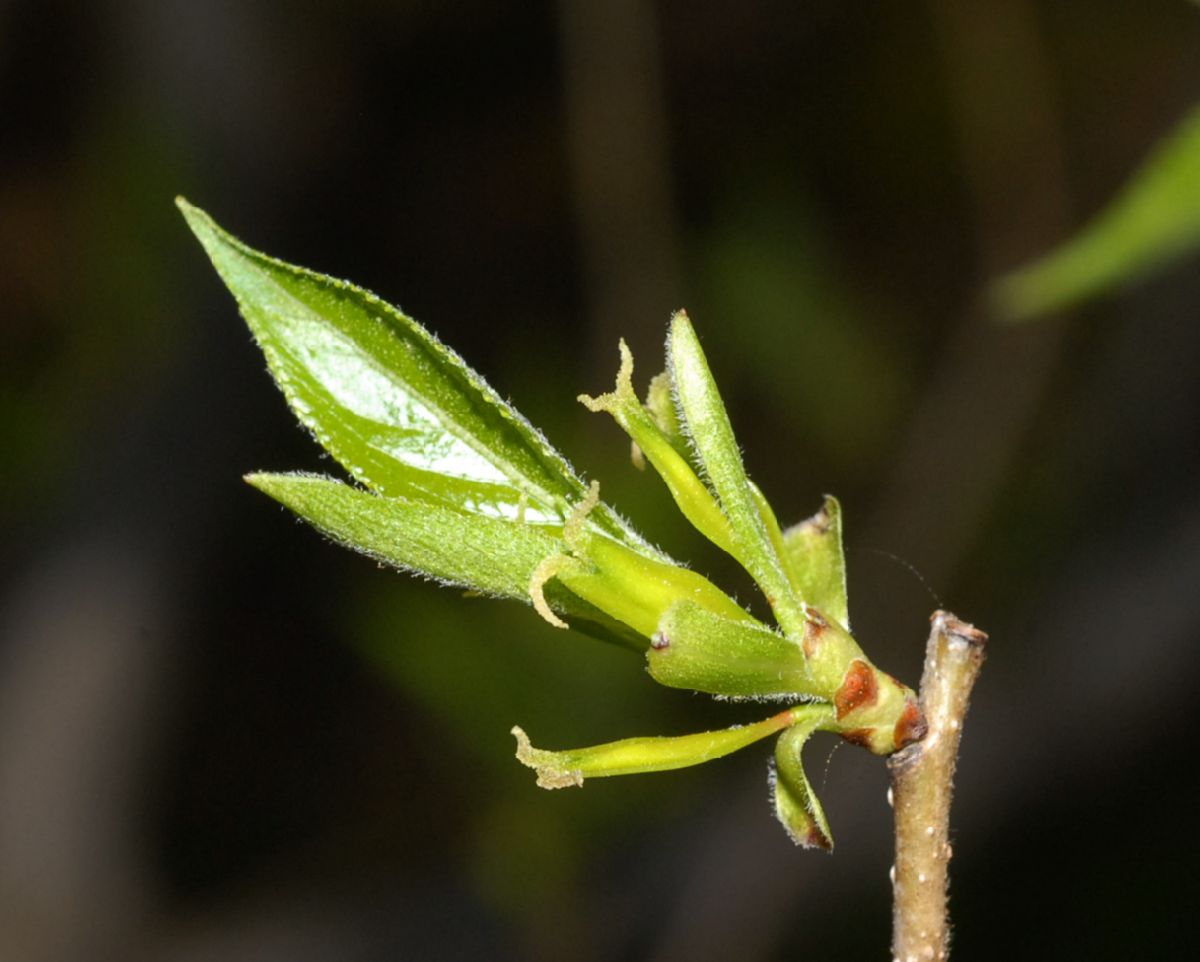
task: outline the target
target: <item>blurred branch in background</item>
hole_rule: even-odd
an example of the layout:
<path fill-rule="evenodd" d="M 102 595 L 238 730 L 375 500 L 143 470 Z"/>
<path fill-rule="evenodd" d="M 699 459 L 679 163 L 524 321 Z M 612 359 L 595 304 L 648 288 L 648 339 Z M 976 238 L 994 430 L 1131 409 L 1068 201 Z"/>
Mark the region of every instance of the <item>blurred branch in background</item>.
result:
<path fill-rule="evenodd" d="M 66 547 L 0 597 L 0 797 L 0 947 L 5 957 L 32 962 L 68 962 L 127 956 L 141 942 L 156 904 L 153 873 L 145 859 L 141 831 L 143 782 L 153 754 L 159 749 L 170 679 L 162 629 L 170 608 L 162 583 L 150 575 L 151 554 L 114 531 L 102 531 Z"/>
<path fill-rule="evenodd" d="M 990 326 L 978 300 L 966 306 L 961 319 L 941 350 L 873 518 L 870 544 L 918 546 L 912 558 L 931 584 L 949 586 L 974 538 L 979 535 L 1057 363 L 1063 334 L 1060 327 L 1044 327 L 1015 333 Z M 951 113 L 956 123 L 969 208 L 974 212 L 977 269 L 971 287 L 977 293 L 988 279 L 1027 250 L 1063 233 L 1069 201 L 1053 71 L 1039 30 L 1036 7 L 1028 0 L 987 0 L 967 5 L 951 0 L 931 0 L 928 7 L 941 42 Z M 970 452 L 953 471 L 929 472 L 946 451 Z"/>
<path fill-rule="evenodd" d="M 589 307 L 590 330 L 584 346 L 596 376 L 608 376 L 619 337 L 625 337 L 637 357 L 658 357 L 664 324 L 672 311 L 681 308 L 681 262 L 669 162 L 669 128 L 665 112 L 654 5 L 648 0 L 607 0 L 603 4 L 559 0 L 558 10 L 562 51 L 567 135 L 576 215 L 582 250 L 583 279 Z"/>

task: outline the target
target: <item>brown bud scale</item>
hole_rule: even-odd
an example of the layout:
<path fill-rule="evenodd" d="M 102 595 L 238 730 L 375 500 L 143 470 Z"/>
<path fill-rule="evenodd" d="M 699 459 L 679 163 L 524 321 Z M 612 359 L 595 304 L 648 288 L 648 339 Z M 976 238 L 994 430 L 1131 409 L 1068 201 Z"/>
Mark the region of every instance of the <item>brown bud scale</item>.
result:
<path fill-rule="evenodd" d="M 879 693 L 875 672 L 870 665 L 860 659 L 855 659 L 847 671 L 841 686 L 834 696 L 834 703 L 837 719 L 841 719 L 860 707 L 872 704 L 877 700 Z"/>
<path fill-rule="evenodd" d="M 909 698 L 901 715 L 895 726 L 893 736 L 894 743 L 897 750 L 922 739 L 926 733 L 928 727 L 927 722 L 920 708 L 914 699 Z"/>

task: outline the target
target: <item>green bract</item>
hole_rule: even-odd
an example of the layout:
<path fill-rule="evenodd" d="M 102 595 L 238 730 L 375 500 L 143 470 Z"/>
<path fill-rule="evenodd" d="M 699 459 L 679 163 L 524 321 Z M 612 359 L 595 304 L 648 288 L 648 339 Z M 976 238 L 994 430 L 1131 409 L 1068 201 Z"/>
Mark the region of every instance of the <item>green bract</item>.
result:
<path fill-rule="evenodd" d="M 353 285 L 269 258 L 222 231 L 207 215 L 180 199 L 179 206 L 236 300 L 293 412 L 360 486 L 309 474 L 253 473 L 246 480 L 338 542 L 393 566 L 493 596 L 523 601 L 554 626 L 575 628 L 644 651 L 650 675 L 661 684 L 734 699 L 783 700 L 791 706 L 756 724 L 684 736 L 631 738 L 583 749 L 550 752 L 535 748 L 517 727 L 518 759 L 535 769 L 544 788 L 581 784 L 585 778 L 680 768 L 716 758 L 780 732 L 771 775 L 776 814 L 797 844 L 832 847 L 828 825 L 801 767 L 800 749 L 814 730 L 833 731 L 879 754 L 888 754 L 922 735 L 923 721 L 912 691 L 872 665 L 848 630 L 840 506 L 830 497 L 816 516 L 782 532 L 769 503 L 745 473 L 730 422 L 693 326 L 682 311 L 671 320 L 666 370 L 651 381 L 645 405 L 633 390 L 633 358 L 624 343 L 615 391 L 579 399 L 592 410 L 609 412 L 634 442 L 635 461 L 653 465 L 687 520 L 745 567 L 765 594 L 779 625 L 764 625 L 711 582 L 650 546 L 583 481 L 546 439 L 435 337 L 394 307 Z"/>
<path fill-rule="evenodd" d="M 783 733 L 776 743 L 774 776 L 772 782 L 773 796 L 777 817 L 795 843 L 805 847 L 832 848 L 832 839 L 823 809 L 810 787 L 801 764 L 800 752 L 809 735 L 829 720 L 815 707 Z"/>
<path fill-rule="evenodd" d="M 849 630 L 849 625 L 840 503 L 833 496 L 826 496 L 824 506 L 812 517 L 795 525 L 783 533 L 784 559 L 789 578 L 796 592 L 824 614 Z"/>
<path fill-rule="evenodd" d="M 681 427 L 693 445 L 697 463 L 711 485 L 732 530 L 735 555 L 760 586 L 784 630 L 794 635 L 802 632 L 807 616 L 802 603 L 785 574 L 778 525 L 768 507 L 747 479 L 729 420 L 694 330 L 684 311 L 678 313 L 672 319 L 668 341 L 668 368 Z"/>
<path fill-rule="evenodd" d="M 684 600 L 672 606 L 659 622 L 658 631 L 647 653 L 648 671 L 655 680 L 668 687 L 688 689 L 731 698 L 781 698 L 793 700 L 820 696 L 822 692 L 812 676 L 803 648 L 787 637 L 762 625 L 735 621 Z"/>

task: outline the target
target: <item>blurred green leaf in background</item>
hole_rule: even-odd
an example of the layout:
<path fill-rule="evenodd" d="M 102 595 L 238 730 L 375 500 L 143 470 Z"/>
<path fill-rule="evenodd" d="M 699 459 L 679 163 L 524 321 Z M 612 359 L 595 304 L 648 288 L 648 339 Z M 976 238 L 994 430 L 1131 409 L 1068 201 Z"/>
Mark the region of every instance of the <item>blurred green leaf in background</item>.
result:
<path fill-rule="evenodd" d="M 1071 307 L 1103 293 L 1124 282 L 1146 274 L 1182 256 L 1200 241 L 1200 108 L 1196 109 L 1155 149 L 1116 198 L 1078 234 L 1051 253 L 999 281 L 993 291 L 1004 319 L 1020 321 Z"/>

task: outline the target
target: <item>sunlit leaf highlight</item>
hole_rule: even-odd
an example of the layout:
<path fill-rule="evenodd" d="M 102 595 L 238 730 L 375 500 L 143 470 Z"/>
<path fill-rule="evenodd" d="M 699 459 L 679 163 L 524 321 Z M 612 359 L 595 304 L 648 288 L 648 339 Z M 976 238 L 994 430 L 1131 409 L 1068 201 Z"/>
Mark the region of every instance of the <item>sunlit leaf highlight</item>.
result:
<path fill-rule="evenodd" d="M 498 518 L 562 525 L 574 504 L 586 495 L 586 487 L 567 462 L 526 419 L 502 399 L 450 349 L 401 311 L 357 286 L 263 255 L 222 230 L 207 214 L 180 198 L 177 204 L 231 292 L 266 357 L 270 370 L 297 417 L 358 482 L 384 495 L 412 497 Z M 599 505 L 589 521 L 640 550 L 650 550 L 607 506 Z"/>

